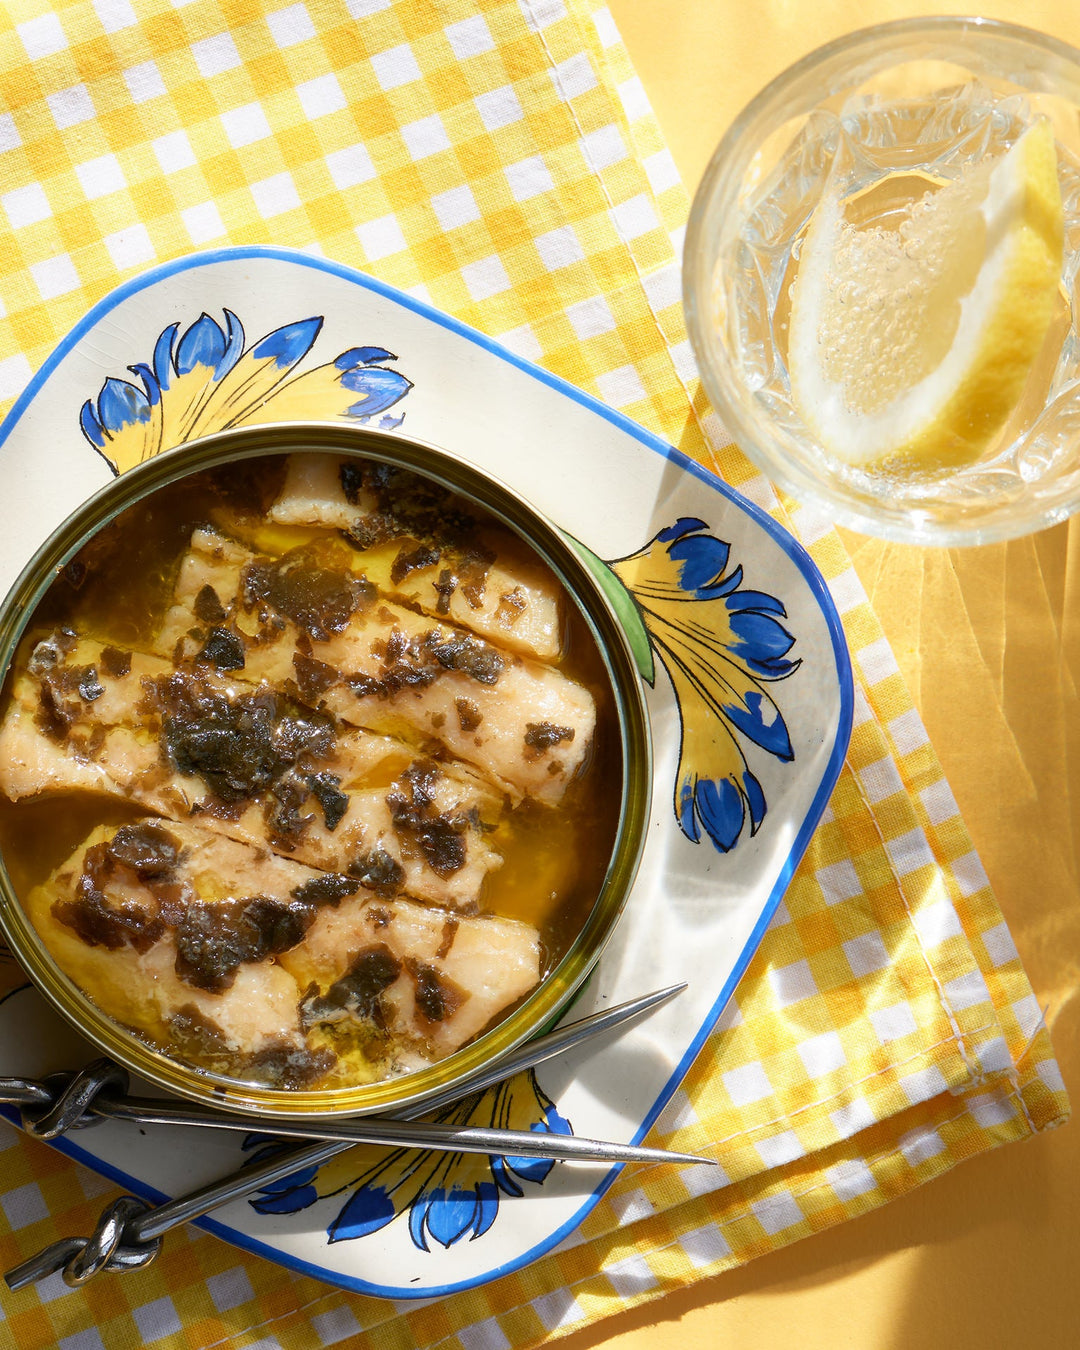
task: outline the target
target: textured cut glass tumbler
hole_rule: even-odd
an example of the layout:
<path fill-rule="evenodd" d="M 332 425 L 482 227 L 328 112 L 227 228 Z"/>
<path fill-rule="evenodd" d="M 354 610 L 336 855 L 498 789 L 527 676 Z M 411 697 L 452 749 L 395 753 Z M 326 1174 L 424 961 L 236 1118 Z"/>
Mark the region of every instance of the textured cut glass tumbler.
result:
<path fill-rule="evenodd" d="M 770 83 L 734 121 L 713 156 L 693 202 L 684 255 L 683 292 L 689 332 L 705 388 L 732 438 L 772 481 L 797 499 L 822 506 L 832 520 L 868 534 L 919 544 L 972 544 L 1019 536 L 1061 521 L 1080 506 L 1080 338 L 1077 321 L 1080 256 L 1080 53 L 1053 38 L 1015 26 L 983 19 L 927 18 L 890 23 L 853 33 L 810 54 Z M 803 237 L 829 180 L 844 182 L 845 203 L 864 197 L 887 217 L 927 191 L 955 180 L 974 164 L 1002 155 L 1039 116 L 1049 118 L 1056 144 L 1065 226 L 1063 268 L 1049 330 L 1014 411 L 980 458 L 964 467 L 924 475 L 855 468 L 832 457 L 809 430 L 792 404 L 787 358 L 787 321 Z M 888 345 L 874 359 L 887 371 Z"/>

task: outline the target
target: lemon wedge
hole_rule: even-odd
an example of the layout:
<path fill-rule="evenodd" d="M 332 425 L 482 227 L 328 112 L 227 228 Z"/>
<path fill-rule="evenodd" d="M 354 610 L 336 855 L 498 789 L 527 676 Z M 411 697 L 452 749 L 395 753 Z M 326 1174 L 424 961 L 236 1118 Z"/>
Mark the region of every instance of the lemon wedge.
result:
<path fill-rule="evenodd" d="M 843 201 L 826 191 L 803 240 L 790 315 L 788 360 L 794 408 L 823 447 L 840 460 L 866 468 L 929 471 L 969 464 L 985 450 L 1016 405 L 1051 324 L 1062 267 L 1064 225 L 1054 140 L 1048 120 L 1034 121 L 1003 157 L 971 166 L 959 180 L 931 190 L 908 207 L 897 227 L 859 226 L 846 219 Z"/>

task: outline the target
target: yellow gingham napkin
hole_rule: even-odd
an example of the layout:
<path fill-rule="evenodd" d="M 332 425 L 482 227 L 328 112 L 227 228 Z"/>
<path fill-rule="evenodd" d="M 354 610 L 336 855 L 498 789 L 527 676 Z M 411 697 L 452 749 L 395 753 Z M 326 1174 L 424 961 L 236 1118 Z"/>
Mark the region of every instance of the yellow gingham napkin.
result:
<path fill-rule="evenodd" d="M 782 502 L 726 438 L 699 389 L 681 320 L 677 252 L 688 201 L 607 10 L 586 0 L 55 0 L 8 0 L 0 14 L 0 393 L 6 407 L 56 343 L 107 290 L 146 267 L 205 245 L 267 243 L 317 249 L 430 301 L 602 398 L 686 450 L 797 531 L 827 578 L 842 614 L 856 669 L 856 719 L 849 757 L 828 811 L 733 1003 L 653 1133 L 657 1143 L 715 1155 L 720 1169 L 629 1168 L 566 1245 L 529 1267 L 481 1289 L 419 1306 L 350 1296 L 245 1255 L 193 1230 L 171 1235 L 156 1266 L 69 1292 L 59 1279 L 1 1299 L 0 1343 L 14 1347 L 306 1350 L 334 1344 L 493 1350 L 531 1346 L 869 1210 L 987 1149 L 1063 1122 L 1069 1108 L 1038 1005 L 893 658 L 839 539 L 826 522 Z M 5 1126 L 0 1141 L 0 1261 L 5 1268 L 63 1234 L 89 1232 L 112 1185 Z"/>

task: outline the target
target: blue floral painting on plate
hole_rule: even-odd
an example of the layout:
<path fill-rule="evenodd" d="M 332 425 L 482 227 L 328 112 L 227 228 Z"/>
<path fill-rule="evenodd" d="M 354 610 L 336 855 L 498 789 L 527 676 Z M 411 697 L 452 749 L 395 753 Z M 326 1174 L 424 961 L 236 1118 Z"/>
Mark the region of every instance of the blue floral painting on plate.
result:
<path fill-rule="evenodd" d="M 787 725 L 770 687 L 789 678 L 800 666 L 781 599 L 746 585 L 743 567 L 703 519 L 676 518 L 634 553 L 605 562 L 577 543 L 623 623 L 643 678 L 653 685 L 657 660 L 665 668 L 677 702 L 682 742 L 671 798 L 678 829 L 695 844 L 727 854 L 759 830 L 769 809 L 764 790 L 747 759 L 749 746 L 781 763 L 795 758 Z M 404 422 L 412 383 L 394 364 L 398 357 L 379 345 L 351 347 L 330 358 L 315 352 L 324 318 L 309 314 L 249 342 L 240 316 L 226 309 L 220 322 L 205 313 L 183 330 L 175 320 L 163 327 L 147 359 L 127 366 L 134 380 L 111 374 L 81 408 L 80 425 L 84 438 L 117 474 L 173 445 L 215 432 L 262 422 L 336 417 L 392 431 Z M 359 1147 L 266 1188 L 250 1204 L 261 1214 L 291 1214 L 325 1200 L 340 1200 L 325 1229 L 329 1243 L 364 1238 L 407 1213 L 411 1241 L 421 1252 L 483 1237 L 496 1222 L 501 1202 L 543 1184 L 554 1164 L 544 1160 Z M 443 1122 L 569 1134 L 573 1129 L 530 1071 L 460 1101 L 431 1117 Z M 283 1145 L 255 1134 L 247 1142 L 250 1158 L 260 1160 Z"/>

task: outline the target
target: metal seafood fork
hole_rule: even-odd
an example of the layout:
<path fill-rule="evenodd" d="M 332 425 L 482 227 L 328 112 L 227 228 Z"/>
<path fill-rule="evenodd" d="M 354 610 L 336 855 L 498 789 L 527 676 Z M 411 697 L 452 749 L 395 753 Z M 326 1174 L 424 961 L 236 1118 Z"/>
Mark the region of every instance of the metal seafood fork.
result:
<path fill-rule="evenodd" d="M 471 1152 L 582 1161 L 715 1163 L 705 1157 L 568 1136 L 416 1121 L 415 1117 L 482 1090 L 641 1015 L 669 1000 L 687 986 L 679 984 L 586 1017 L 524 1045 L 487 1071 L 393 1118 L 362 1118 L 337 1122 L 267 1122 L 267 1132 L 281 1138 L 313 1138 L 319 1141 L 240 1169 L 222 1180 L 155 1207 L 127 1194 L 105 1208 L 91 1237 L 62 1238 L 7 1273 L 4 1280 L 14 1291 L 62 1270 L 65 1283 L 78 1288 L 100 1272 L 136 1269 L 149 1264 L 158 1254 L 164 1233 L 307 1167 L 317 1166 L 359 1142 L 457 1152 Z M 204 1111 L 185 1103 L 125 1097 L 127 1073 L 107 1060 L 99 1060 L 76 1075 L 63 1075 L 63 1083 L 0 1078 L 0 1101 L 20 1107 L 25 1129 L 40 1138 L 53 1139 L 73 1128 L 108 1118 L 153 1123 L 183 1124 L 253 1133 L 257 1120 Z"/>

